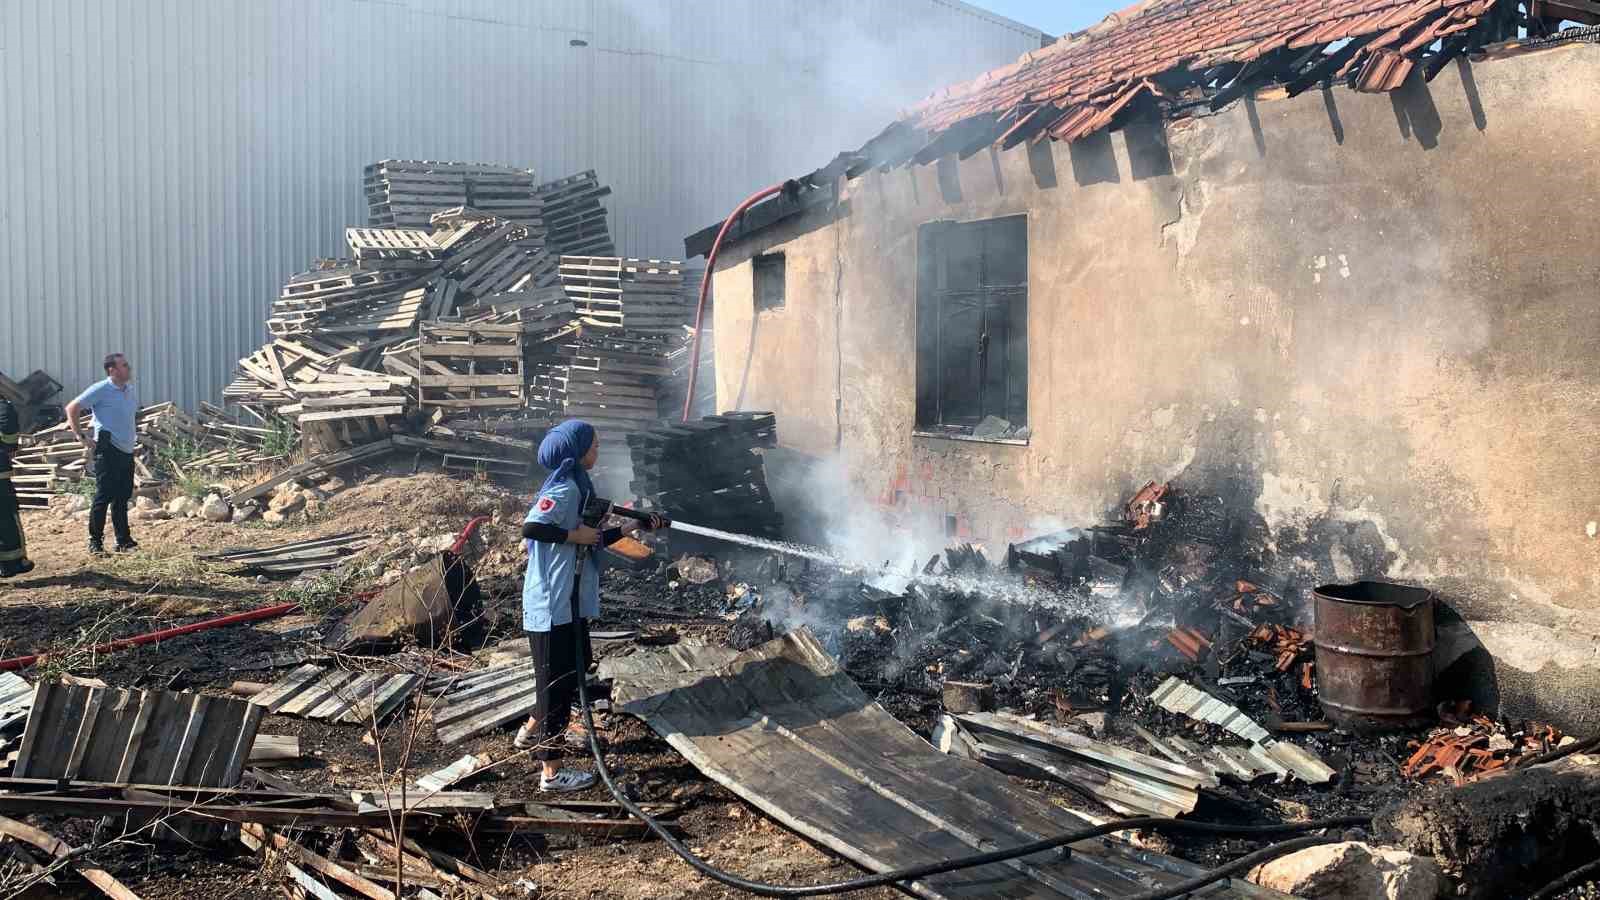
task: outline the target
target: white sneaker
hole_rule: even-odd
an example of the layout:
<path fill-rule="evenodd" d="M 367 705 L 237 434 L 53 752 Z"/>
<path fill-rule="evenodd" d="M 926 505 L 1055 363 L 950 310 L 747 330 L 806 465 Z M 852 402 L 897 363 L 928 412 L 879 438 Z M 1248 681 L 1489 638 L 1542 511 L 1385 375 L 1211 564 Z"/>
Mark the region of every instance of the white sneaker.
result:
<path fill-rule="evenodd" d="M 565 769 L 560 769 L 554 777 L 541 776 L 539 788 L 541 792 L 569 792 L 583 790 L 593 786 L 596 780 L 595 774 Z"/>
<path fill-rule="evenodd" d="M 537 744 L 534 728 L 525 722 L 518 730 L 515 735 L 513 742 L 514 748 L 518 750 L 526 750 L 534 748 Z"/>

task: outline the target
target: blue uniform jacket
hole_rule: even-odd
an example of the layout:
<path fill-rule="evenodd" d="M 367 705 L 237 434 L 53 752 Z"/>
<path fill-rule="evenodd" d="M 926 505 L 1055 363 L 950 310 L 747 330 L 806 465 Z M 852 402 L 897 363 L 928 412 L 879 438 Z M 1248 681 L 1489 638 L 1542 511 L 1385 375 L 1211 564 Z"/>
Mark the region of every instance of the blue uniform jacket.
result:
<path fill-rule="evenodd" d="M 525 539 L 529 557 L 522 594 L 525 631 L 545 632 L 571 621 L 571 597 L 578 546 L 571 544 L 553 544 Z M 570 531 L 578 527 L 581 520 L 581 495 L 576 483 L 570 480 L 553 486 L 539 495 L 525 517 L 525 522 L 555 525 Z M 597 563 L 590 562 L 580 582 L 580 617 L 595 619 L 599 612 L 599 583 Z M 600 547 L 591 547 L 590 554 L 598 552 Z"/>

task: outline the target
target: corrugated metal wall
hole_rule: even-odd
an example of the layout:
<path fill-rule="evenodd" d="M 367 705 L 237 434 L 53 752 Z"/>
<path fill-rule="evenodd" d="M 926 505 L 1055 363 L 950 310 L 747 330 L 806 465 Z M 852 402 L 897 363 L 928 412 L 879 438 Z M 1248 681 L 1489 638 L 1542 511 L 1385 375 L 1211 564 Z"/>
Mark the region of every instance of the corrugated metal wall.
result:
<path fill-rule="evenodd" d="M 16 378 L 42 367 L 76 390 L 101 375 L 98 361 L 109 349 L 129 352 L 146 401 L 215 399 L 238 359 L 263 339 L 265 311 L 284 279 L 320 256 L 341 255 L 343 226 L 364 223 L 361 166 L 383 158 L 483 161 L 530 166 L 544 179 L 592 167 L 616 191 L 609 201 L 618 250 L 634 256 L 681 256 L 683 235 L 713 222 L 753 188 L 814 168 L 876 133 L 903 107 L 943 84 L 1007 63 L 1039 44 L 1039 34 L 947 0 L 144 0 L 3 0 L 0 17 L 0 369 Z"/>

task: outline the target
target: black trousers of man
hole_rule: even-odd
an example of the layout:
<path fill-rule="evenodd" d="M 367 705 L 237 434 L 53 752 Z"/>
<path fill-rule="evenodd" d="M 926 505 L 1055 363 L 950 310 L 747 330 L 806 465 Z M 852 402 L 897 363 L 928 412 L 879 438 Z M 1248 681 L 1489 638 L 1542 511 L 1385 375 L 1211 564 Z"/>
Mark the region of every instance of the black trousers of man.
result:
<path fill-rule="evenodd" d="M 0 478 L 0 575 L 8 577 L 22 570 L 27 562 L 26 542 L 20 515 L 18 500 L 8 472 Z"/>
<path fill-rule="evenodd" d="M 95 464 L 96 489 L 90 513 L 89 534 L 91 544 L 102 545 L 106 518 L 109 510 L 116 541 L 120 547 L 133 544 L 128 518 L 128 504 L 132 497 L 134 484 L 134 464 L 132 454 L 123 451 L 115 446 L 108 432 L 101 431 L 94 454 Z"/>

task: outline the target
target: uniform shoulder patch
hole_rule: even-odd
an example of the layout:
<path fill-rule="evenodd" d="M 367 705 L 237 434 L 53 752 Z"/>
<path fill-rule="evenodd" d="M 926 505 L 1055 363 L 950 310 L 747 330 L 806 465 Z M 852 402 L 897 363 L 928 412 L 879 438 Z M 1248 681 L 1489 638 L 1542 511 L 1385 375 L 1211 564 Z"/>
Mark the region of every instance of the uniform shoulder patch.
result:
<path fill-rule="evenodd" d="M 538 498 L 537 506 L 537 510 L 542 513 L 550 512 L 556 505 L 554 500 L 547 496 Z"/>

